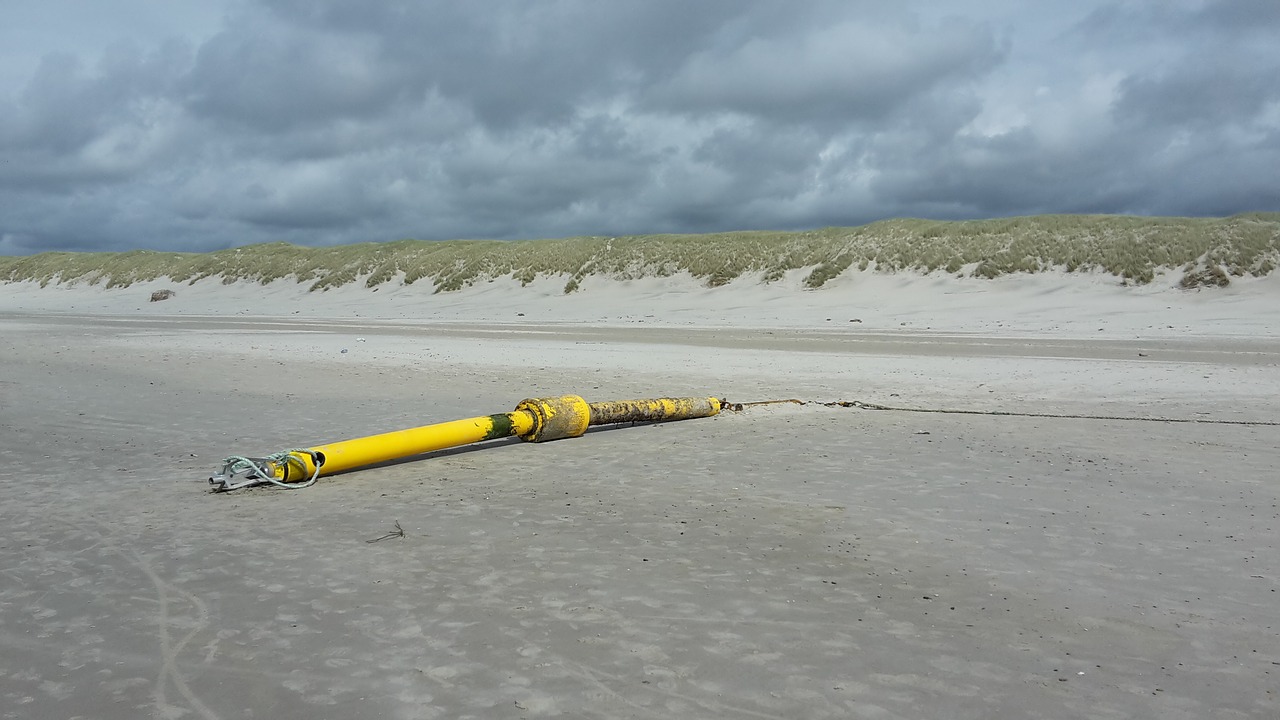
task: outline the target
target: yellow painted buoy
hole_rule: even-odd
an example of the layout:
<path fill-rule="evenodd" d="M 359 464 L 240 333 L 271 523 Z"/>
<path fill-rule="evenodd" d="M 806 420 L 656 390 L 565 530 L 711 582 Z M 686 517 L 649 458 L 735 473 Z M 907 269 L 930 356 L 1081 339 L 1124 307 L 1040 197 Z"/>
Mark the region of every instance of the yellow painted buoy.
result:
<path fill-rule="evenodd" d="M 208 479 L 216 492 L 264 484 L 293 488 L 310 486 L 320 477 L 440 450 L 514 435 L 528 442 L 542 442 L 580 436 L 591 426 L 632 422 L 662 422 L 714 416 L 720 412 L 722 402 L 715 398 L 666 398 L 590 403 L 577 396 L 569 395 L 560 397 L 527 399 L 518 404 L 516 411 L 428 425 L 307 448 L 283 451 L 264 457 L 233 456 L 226 459 L 222 470 Z"/>

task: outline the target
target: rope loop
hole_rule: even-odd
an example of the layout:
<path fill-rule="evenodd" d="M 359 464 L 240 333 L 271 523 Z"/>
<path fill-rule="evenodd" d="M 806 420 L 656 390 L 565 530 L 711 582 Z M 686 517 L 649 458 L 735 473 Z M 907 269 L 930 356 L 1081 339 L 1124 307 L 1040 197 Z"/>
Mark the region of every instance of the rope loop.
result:
<path fill-rule="evenodd" d="M 317 481 L 323 461 L 319 453 L 310 449 L 300 448 L 281 451 L 262 458 L 252 458 L 244 456 L 231 456 L 224 460 L 224 474 L 231 476 L 245 473 L 255 476 L 260 483 L 268 483 L 287 489 L 300 489 L 309 487 Z M 302 475 L 308 471 L 306 465 L 297 455 L 306 455 L 311 458 L 314 469 L 309 479 L 300 483 L 277 480 L 271 465 L 284 466 L 286 472 L 281 474 L 287 477 L 289 467 L 295 467 Z"/>

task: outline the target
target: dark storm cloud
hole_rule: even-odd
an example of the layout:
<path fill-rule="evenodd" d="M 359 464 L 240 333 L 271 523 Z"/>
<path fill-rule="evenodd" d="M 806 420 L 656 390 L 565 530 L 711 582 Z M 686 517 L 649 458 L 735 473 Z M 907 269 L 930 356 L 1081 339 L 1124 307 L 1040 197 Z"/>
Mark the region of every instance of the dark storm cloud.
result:
<path fill-rule="evenodd" d="M 570 118 L 581 103 L 608 99 L 650 84 L 655 77 L 665 77 L 726 24 L 748 12 L 751 4 L 730 0 L 711 0 L 693 3 L 664 0 L 616 3 L 569 0 L 545 3 L 493 2 L 481 6 L 452 2 L 374 4 L 353 0 L 315 3 L 292 0 L 269 1 L 272 15 L 323 33 L 354 33 L 377 41 L 381 59 L 389 67 L 412 69 L 409 91 L 430 87 L 445 96 L 465 98 L 481 123 L 503 129 L 521 122 L 546 123 Z"/>
<path fill-rule="evenodd" d="M 771 37 L 753 37 L 731 48 L 696 52 L 671 80 L 658 86 L 656 93 L 665 107 L 675 111 L 726 111 L 791 123 L 816 123 L 839 126 L 885 119 L 913 99 L 940 86 L 972 81 L 998 63 L 1001 55 L 990 32 L 958 21 L 925 30 L 905 21 L 877 27 L 854 17 L 846 22 L 826 27 L 805 27 Z"/>
<path fill-rule="evenodd" d="M 402 69 L 381 61 L 376 43 L 368 38 L 305 31 L 271 22 L 254 25 L 254 34 L 227 31 L 218 35 L 202 47 L 184 84 L 185 102 L 194 114 L 211 120 L 232 122 L 252 131 L 273 134 L 344 120 L 376 118 L 407 89 L 412 90 L 412 80 Z"/>
<path fill-rule="evenodd" d="M 1089 71 L 1092 79 L 1078 85 L 1076 96 L 1053 100 L 1071 87 L 1067 81 L 1047 88 L 1043 101 L 1033 98 L 1024 108 L 1068 113 L 1074 126 L 1067 127 L 1046 116 L 1010 130 L 986 135 L 961 132 L 944 135 L 944 144 L 927 153 L 901 154 L 906 143 L 894 143 L 895 161 L 876 163 L 885 169 L 876 182 L 877 194 L 894 207 L 927 207 L 941 199 L 948 203 L 938 214 L 978 216 L 1049 212 L 1081 212 L 1214 215 L 1280 208 L 1280 185 L 1266 168 L 1280 160 L 1280 57 L 1273 42 L 1279 20 L 1274 3 L 1212 2 L 1189 6 L 1185 3 L 1110 4 L 1088 15 L 1060 37 L 1061 48 Z"/>
<path fill-rule="evenodd" d="M 1280 209 L 1274 168 L 1280 161 L 1280 10 L 1272 0 L 1042 5 L 1004 1 L 886 3 L 845 0 L 797 4 L 746 0 L 599 2 L 589 0 L 381 3 L 352 0 L 261 0 L 228 4 L 222 13 L 156 18 L 157 31 L 112 39 L 85 25 L 5 35 L 13 62 L 0 89 L 0 254 L 60 248 L 164 247 L 202 249 L 279 239 L 315 244 L 416 237 L 530 237 L 854 224 L 889 216 L 966 217 L 1046 212 L 1226 213 Z M 14 21 L 33 22 L 35 10 L 13 14 Z"/>
<path fill-rule="evenodd" d="M 146 54 L 127 46 L 113 48 L 91 68 L 71 55 L 53 54 L 44 58 L 28 83 L 14 99 L 0 101 L 0 145 L 4 153 L 0 171 L 0 188 L 68 193 L 81 185 L 126 180 L 164 150 L 172 136 L 164 125 L 175 108 L 171 98 L 175 79 L 171 67 L 184 61 L 184 49 L 171 45 Z"/>
<path fill-rule="evenodd" d="M 1142 66 L 1133 68 L 1122 81 L 1114 110 L 1119 119 L 1152 128 L 1198 128 L 1210 132 L 1225 126 L 1251 123 L 1280 99 L 1280 57 L 1275 40 L 1280 31 L 1280 3 L 1251 0 L 1236 0 L 1210 3 L 1194 11 L 1180 14 L 1158 5 L 1098 13 L 1082 24 L 1094 40 L 1129 42 L 1160 48 L 1158 53 Z"/>

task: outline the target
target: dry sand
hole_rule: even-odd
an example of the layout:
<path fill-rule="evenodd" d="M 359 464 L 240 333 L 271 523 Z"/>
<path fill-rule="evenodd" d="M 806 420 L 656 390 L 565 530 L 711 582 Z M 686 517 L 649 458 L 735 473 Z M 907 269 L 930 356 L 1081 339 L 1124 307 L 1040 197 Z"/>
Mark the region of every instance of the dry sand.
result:
<path fill-rule="evenodd" d="M 1220 298 L 1151 292 L 1125 305 L 1106 293 L 1040 287 L 986 297 L 935 307 L 917 293 L 897 306 L 820 305 L 821 296 L 754 299 L 745 287 L 706 299 L 581 295 L 574 305 L 481 289 L 433 315 L 409 317 L 397 301 L 253 305 L 253 288 L 179 290 L 172 306 L 92 289 L 0 288 L 0 718 L 672 718 L 1280 718 L 1280 410 L 1280 345 L 1273 282 Z M 510 442 L 329 478 L 304 491 L 261 489 L 212 496 L 205 480 L 227 454 L 266 452 L 512 408 L 523 397 L 570 392 L 595 400 L 662 395 L 863 400 L 897 406 L 1272 423 L 1219 424 L 912 413 L 779 404 L 692 422 L 593 431 L 583 438 L 539 445 Z M 370 543 L 400 523 L 406 536 Z"/>

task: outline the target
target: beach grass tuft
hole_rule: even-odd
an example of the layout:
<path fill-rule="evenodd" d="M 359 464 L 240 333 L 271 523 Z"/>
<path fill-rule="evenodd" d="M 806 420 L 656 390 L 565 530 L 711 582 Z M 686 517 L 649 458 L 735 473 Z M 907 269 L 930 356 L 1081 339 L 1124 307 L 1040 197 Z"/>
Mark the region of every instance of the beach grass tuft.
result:
<path fill-rule="evenodd" d="M 944 273 L 983 278 L 1053 270 L 1108 273 L 1124 283 L 1142 285 L 1164 272 L 1181 272 L 1181 287 L 1226 286 L 1233 277 L 1269 275 L 1280 261 L 1280 213 L 1253 213 L 1223 218 L 1160 218 L 1096 215 L 1051 215 L 971 221 L 889 220 L 858 227 L 789 232 L 752 231 L 689 235 L 658 235 L 515 241 L 470 240 L 440 241 L 399 240 L 328 247 L 306 247 L 277 242 L 204 253 L 182 253 L 148 250 L 88 253 L 52 252 L 23 257 L 0 257 L 0 281 L 102 285 L 109 288 L 166 278 L 173 283 L 192 283 L 206 278 L 263 283 L 290 277 L 317 292 L 357 282 L 371 288 L 388 283 L 432 282 L 435 292 L 448 292 L 505 276 L 527 285 L 541 278 L 566 278 L 564 293 L 576 292 L 588 276 L 622 280 L 688 273 L 713 288 L 753 273 L 764 283 L 780 281 L 788 271 L 808 269 L 802 284 L 816 290 L 853 267 L 884 272 Z"/>

